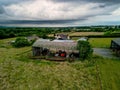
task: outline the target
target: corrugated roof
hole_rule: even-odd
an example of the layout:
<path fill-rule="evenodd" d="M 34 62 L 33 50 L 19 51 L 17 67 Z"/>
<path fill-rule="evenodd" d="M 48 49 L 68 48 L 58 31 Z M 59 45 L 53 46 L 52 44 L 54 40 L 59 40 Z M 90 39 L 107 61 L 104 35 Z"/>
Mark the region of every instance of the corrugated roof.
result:
<path fill-rule="evenodd" d="M 117 38 L 113 40 L 114 42 L 120 46 L 120 38 Z"/>
<path fill-rule="evenodd" d="M 70 50 L 75 50 L 77 45 L 77 44 L 78 43 L 71 40 L 66 41 L 68 40 L 57 40 L 51 41 L 44 39 L 40 40 L 40 39 L 36 41 L 33 45 L 33 47 L 40 47 L 52 49 L 57 49 Z"/>

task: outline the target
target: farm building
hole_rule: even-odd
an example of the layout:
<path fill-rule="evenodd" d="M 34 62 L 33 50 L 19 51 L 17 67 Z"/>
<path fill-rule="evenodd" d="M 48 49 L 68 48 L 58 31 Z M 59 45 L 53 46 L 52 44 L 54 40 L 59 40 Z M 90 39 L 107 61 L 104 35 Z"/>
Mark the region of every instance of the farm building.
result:
<path fill-rule="evenodd" d="M 110 48 L 115 52 L 117 56 L 120 56 L 120 38 L 118 38 L 113 40 L 112 39 Z"/>
<path fill-rule="evenodd" d="M 69 40 L 70 39 L 68 35 L 62 34 L 58 34 L 54 35 L 55 37 L 55 39 L 60 40 Z"/>
<path fill-rule="evenodd" d="M 77 42 L 76 42 L 72 40 L 55 40 L 51 41 L 47 39 L 40 39 L 38 40 L 34 43 L 32 47 L 33 55 L 34 56 L 47 55 L 51 53 L 53 53 L 54 56 L 67 57 L 68 57 L 73 54 L 73 51 L 75 55 L 76 54 L 79 52 L 76 50 Z"/>
<path fill-rule="evenodd" d="M 38 40 L 40 38 L 38 36 L 34 34 L 34 35 L 26 37 L 27 40 L 30 41 L 34 40 Z"/>

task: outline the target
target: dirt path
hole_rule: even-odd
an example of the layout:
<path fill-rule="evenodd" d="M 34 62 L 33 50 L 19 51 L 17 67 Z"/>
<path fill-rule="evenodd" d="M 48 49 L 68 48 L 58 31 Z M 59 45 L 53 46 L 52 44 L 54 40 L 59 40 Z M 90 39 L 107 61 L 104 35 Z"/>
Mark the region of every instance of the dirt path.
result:
<path fill-rule="evenodd" d="M 101 56 L 105 58 L 117 58 L 118 60 L 118 57 L 114 56 L 113 53 L 110 49 L 100 48 L 93 48 L 94 52 L 94 54 Z M 120 58 L 119 57 L 119 59 L 120 59 Z"/>

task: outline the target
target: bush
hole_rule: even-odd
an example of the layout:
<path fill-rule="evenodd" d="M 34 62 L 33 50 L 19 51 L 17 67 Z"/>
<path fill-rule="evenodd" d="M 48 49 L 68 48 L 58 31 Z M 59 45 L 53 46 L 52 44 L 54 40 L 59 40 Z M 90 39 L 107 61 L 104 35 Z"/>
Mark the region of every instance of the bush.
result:
<path fill-rule="evenodd" d="M 23 38 L 16 38 L 15 43 L 12 45 L 15 47 L 21 47 L 30 46 L 30 43 L 27 39 Z"/>
<path fill-rule="evenodd" d="M 81 59 L 83 60 L 91 56 L 93 52 L 93 51 L 89 42 L 87 41 L 78 41 L 77 48 L 79 50 L 80 58 Z"/>

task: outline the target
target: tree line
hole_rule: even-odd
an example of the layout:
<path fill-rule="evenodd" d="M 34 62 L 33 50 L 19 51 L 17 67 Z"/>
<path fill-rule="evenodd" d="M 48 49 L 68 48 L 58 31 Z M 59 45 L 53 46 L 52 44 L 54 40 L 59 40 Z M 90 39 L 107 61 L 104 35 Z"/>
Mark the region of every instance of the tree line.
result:
<path fill-rule="evenodd" d="M 0 27 L 0 39 L 9 38 L 23 36 L 29 36 L 35 34 L 40 37 L 45 37 L 49 34 L 52 34 L 64 32 L 107 32 L 108 35 L 110 32 L 119 31 L 120 33 L 120 27 L 104 26 L 105 27 L 100 26 L 102 27 L 98 27 L 90 26 L 92 27 L 88 26 L 90 27 L 45 27 L 47 28 L 43 27 Z"/>

